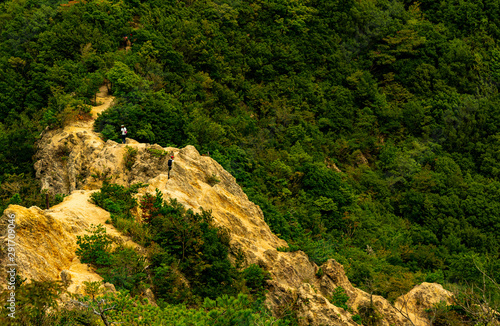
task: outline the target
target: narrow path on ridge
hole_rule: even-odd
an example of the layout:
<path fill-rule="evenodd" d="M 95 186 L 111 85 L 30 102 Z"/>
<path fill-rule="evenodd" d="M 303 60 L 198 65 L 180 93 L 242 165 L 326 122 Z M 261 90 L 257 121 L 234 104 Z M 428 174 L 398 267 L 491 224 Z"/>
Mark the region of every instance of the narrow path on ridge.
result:
<path fill-rule="evenodd" d="M 104 85 L 99 88 L 99 91 L 96 96 L 97 98 L 97 103 L 100 103 L 100 99 L 101 101 L 102 99 L 103 103 L 99 105 L 92 108 L 91 113 L 94 119 L 96 119 L 99 113 L 101 113 L 108 109 L 110 105 L 114 99 L 114 97 L 108 94 L 108 89 L 106 85 Z"/>
<path fill-rule="evenodd" d="M 87 190 L 77 189 L 61 203 L 52 207 L 48 212 L 53 217 L 66 223 L 68 216 L 77 216 L 84 217 L 84 221 L 86 225 L 102 225 L 106 230 L 107 234 L 116 239 L 122 238 L 123 244 L 137 248 L 142 248 L 130 239 L 131 238 L 120 233 L 113 225 L 105 223 L 110 220 L 110 214 L 99 208 L 89 201 L 91 193 L 95 191 Z M 58 142 L 66 134 L 70 134 L 87 133 L 96 142 L 104 143 L 99 133 L 94 132 L 94 123 L 100 113 L 108 109 L 112 104 L 115 98 L 109 94 L 106 85 L 102 85 L 96 95 L 96 101 L 98 105 L 92 106 L 91 111 L 92 119 L 85 121 L 74 121 L 63 127 L 61 132 L 56 133 L 51 140 Z M 71 292 L 79 292 L 78 287 L 85 281 L 99 281 L 103 278 L 95 273 L 89 265 L 81 263 L 79 259 L 75 257 L 69 266 L 65 266 L 71 275 L 73 283 L 68 290 Z M 87 231 L 76 232 L 74 236 L 82 236 L 89 233 Z M 125 145 L 118 144 L 125 149 Z"/>
<path fill-rule="evenodd" d="M 86 131 L 93 134 L 93 126 L 95 119 L 97 119 L 98 115 L 108 109 L 111 105 L 115 98 L 115 97 L 108 94 L 108 90 L 106 85 L 102 85 L 99 89 L 99 91 L 96 96 L 96 102 L 100 105 L 92 106 L 91 111 L 92 119 L 87 121 L 76 121 L 72 122 L 63 128 L 63 131 L 70 133 L 75 132 Z"/>
<path fill-rule="evenodd" d="M 94 123 L 98 116 L 100 114 L 109 108 L 115 99 L 116 98 L 108 93 L 108 89 L 106 85 L 102 85 L 99 89 L 99 91 L 96 95 L 97 106 L 92 106 L 91 111 L 92 119 L 85 121 L 74 121 L 63 128 L 63 131 L 69 133 L 74 133 L 86 131 L 88 133 L 92 136 L 102 141 L 99 133 L 94 131 Z M 90 209 L 89 205 L 94 205 L 89 203 L 90 195 L 90 191 L 85 191 L 82 194 L 72 195 L 71 205 L 66 205 L 71 207 L 64 207 L 67 209 L 83 210 Z M 91 218 L 86 218 L 87 223 L 96 225 L 101 224 L 105 227 L 108 234 L 117 237 L 124 236 L 111 225 L 104 222 L 109 219 L 109 216 L 101 214 L 93 214 Z M 127 244 L 134 246 L 138 245 L 132 242 L 127 236 Z M 56 206 L 65 206 L 63 202 Z"/>
<path fill-rule="evenodd" d="M 76 121 L 64 127 L 64 131 L 71 134 L 86 131 L 92 138 L 101 143 L 105 143 L 104 142 L 100 133 L 94 131 L 94 125 L 95 119 L 112 105 L 115 97 L 108 93 L 108 86 L 102 85 L 96 95 L 98 105 L 92 107 L 91 111 L 92 119 L 87 121 Z M 127 144 L 118 143 L 110 146 L 118 149 L 119 156 L 123 156 L 126 152 L 126 147 L 129 146 L 135 148 L 146 148 L 152 144 L 141 143 L 127 137 Z M 105 224 L 105 219 L 101 216 L 95 215 L 88 223 L 99 224 L 103 224 L 107 230 L 108 234 L 117 236 L 121 234 L 114 227 L 109 224 Z M 179 151 L 177 148 L 168 147 L 163 149 L 175 157 L 175 164 L 180 164 L 185 169 L 191 169 L 188 163 L 184 161 L 182 156 L 177 155 Z M 203 181 L 198 186 L 202 192 L 201 198 L 205 198 L 213 196 L 212 187 Z M 176 189 L 177 183 L 175 171 L 169 181 L 173 182 L 170 189 Z M 75 196 L 74 201 L 88 200 L 90 193 L 86 191 L 86 196 Z M 158 176 L 150 180 L 156 179 L 161 180 L 163 176 Z M 78 203 L 77 206 L 81 206 L 86 204 Z M 175 198 L 175 190 L 171 193 Z M 194 205 L 193 209 L 198 209 L 197 205 Z M 166 178 L 167 171 L 165 170 L 164 176 Z M 115 126 L 117 129 L 121 126 Z M 80 188 L 76 190 L 82 190 Z"/>

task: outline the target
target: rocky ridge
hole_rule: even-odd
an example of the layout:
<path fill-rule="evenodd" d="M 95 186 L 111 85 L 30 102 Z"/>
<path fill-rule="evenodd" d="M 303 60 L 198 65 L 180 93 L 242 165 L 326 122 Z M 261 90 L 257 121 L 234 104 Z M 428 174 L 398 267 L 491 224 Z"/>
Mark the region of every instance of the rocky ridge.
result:
<path fill-rule="evenodd" d="M 77 122 L 60 130 L 51 130 L 44 132 L 40 141 L 35 168 L 44 188 L 53 193 L 71 194 L 62 203 L 46 211 L 36 207 L 28 208 L 12 205 L 5 211 L 2 220 L 2 231 L 8 214 L 15 214 L 18 240 L 17 258 L 20 270 L 24 277 L 40 280 L 71 279 L 70 291 L 78 292 L 84 280 L 101 280 L 99 276 L 79 261 L 75 254 L 77 235 L 83 234 L 90 224 L 104 224 L 108 232 L 118 238 L 124 238 L 111 226 L 104 223 L 110 214 L 87 201 L 90 194 L 101 186 L 104 178 L 110 178 L 112 182 L 127 186 L 140 182 L 149 184 L 141 192 L 153 193 L 159 188 L 165 199 L 174 198 L 187 207 L 196 211 L 200 209 L 211 210 L 216 224 L 227 228 L 231 235 L 231 248 L 244 254 L 247 265 L 257 264 L 271 273 L 267 303 L 276 314 L 289 306 L 298 310 L 301 325 L 357 325 L 351 317 L 362 307 L 373 304 L 379 313 L 378 325 L 403 325 L 409 323 L 408 317 L 414 325 L 428 325 L 423 311 L 441 300 L 449 302 L 452 295 L 437 284 L 424 283 L 396 301 L 396 305 L 403 314 L 382 297 L 369 294 L 352 286 L 345 274 L 342 265 L 332 260 L 319 267 L 302 252 L 281 252 L 276 248 L 287 246 L 286 242 L 274 235 L 265 221 L 261 209 L 250 201 L 231 175 L 210 157 L 200 155 L 192 145 L 181 149 L 139 143 L 129 138 L 126 146 L 109 140 L 105 142 L 93 131 L 91 122 Z M 337 286 L 342 286 L 350 298 L 348 305 L 354 309 L 351 313 L 330 303 L 329 298 Z M 108 107 L 113 100 L 104 91 L 99 95 L 103 103 L 93 114 Z M 170 180 L 167 177 L 167 158 L 170 154 L 176 157 Z M 137 150 L 136 155 L 130 155 L 131 149 Z M 215 178 L 220 181 L 215 184 L 211 182 Z"/>

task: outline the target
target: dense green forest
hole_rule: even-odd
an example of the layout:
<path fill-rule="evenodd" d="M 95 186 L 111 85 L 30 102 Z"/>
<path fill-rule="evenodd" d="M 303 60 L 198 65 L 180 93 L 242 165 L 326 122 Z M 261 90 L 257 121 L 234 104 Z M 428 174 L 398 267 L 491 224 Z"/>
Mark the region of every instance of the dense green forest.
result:
<path fill-rule="evenodd" d="M 0 5 L 0 209 L 12 203 L 28 206 L 41 203 L 40 186 L 34 175 L 33 159 L 39 134 L 46 128 L 56 128 L 86 111 L 100 85 L 108 81 L 117 103 L 97 119 L 95 127 L 105 138 L 119 140 L 119 124 L 126 123 L 131 138 L 144 142 L 180 147 L 190 144 L 209 154 L 234 176 L 252 201 L 260 205 L 272 230 L 290 244 L 286 250 L 304 250 L 318 265 L 333 257 L 343 264 L 352 284 L 392 300 L 419 282 L 482 284 L 483 272 L 500 282 L 500 54 L 500 0 L 411 1 L 407 0 L 150 0 L 90 0 L 86 1 L 34 0 L 8 0 Z M 126 34 L 133 43 L 127 52 L 120 43 Z"/>

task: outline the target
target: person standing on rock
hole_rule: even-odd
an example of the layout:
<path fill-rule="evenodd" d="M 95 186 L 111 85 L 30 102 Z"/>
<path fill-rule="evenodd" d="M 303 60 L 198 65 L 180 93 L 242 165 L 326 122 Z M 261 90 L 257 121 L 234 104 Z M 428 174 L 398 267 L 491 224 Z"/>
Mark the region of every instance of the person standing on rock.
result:
<path fill-rule="evenodd" d="M 122 144 L 125 144 L 126 142 L 127 129 L 126 128 L 124 125 L 121 125 L 121 130 Z"/>
<path fill-rule="evenodd" d="M 172 169 L 172 165 L 174 161 L 174 156 L 170 156 L 172 157 L 168 160 L 168 179 L 170 179 L 170 170 Z"/>

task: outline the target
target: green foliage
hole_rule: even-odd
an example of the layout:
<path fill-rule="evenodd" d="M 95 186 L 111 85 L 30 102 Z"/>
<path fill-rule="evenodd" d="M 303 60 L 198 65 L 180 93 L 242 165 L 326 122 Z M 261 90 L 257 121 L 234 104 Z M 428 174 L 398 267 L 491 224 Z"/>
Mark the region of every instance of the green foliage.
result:
<path fill-rule="evenodd" d="M 373 326 L 378 325 L 382 317 L 378 311 L 375 304 L 371 300 L 370 303 L 365 303 L 365 304 L 358 307 L 358 310 L 359 314 L 353 316 L 352 319 L 359 324 L 367 325 L 368 326 Z"/>
<path fill-rule="evenodd" d="M 358 314 L 356 314 L 352 316 L 352 320 L 356 322 L 356 323 L 361 325 L 363 324 L 361 316 Z"/>
<path fill-rule="evenodd" d="M 236 297 L 223 296 L 217 300 L 205 299 L 201 307 L 196 309 L 189 308 L 184 305 L 165 305 L 161 307 L 151 304 L 148 300 L 131 297 L 127 291 L 111 292 L 104 289 L 101 282 L 85 282 L 84 295 L 78 294 L 71 295 L 78 308 L 70 310 L 64 307 L 58 307 L 57 301 L 62 293 L 62 286 L 56 282 L 42 282 L 32 281 L 28 283 L 20 283 L 16 289 L 16 319 L 8 318 L 8 312 L 2 304 L 0 320 L 3 325 L 99 325 L 103 322 L 131 325 L 149 325 L 156 326 L 163 325 L 180 326 L 213 324 L 218 325 L 291 325 L 283 320 L 278 320 L 270 315 L 261 304 L 250 301 L 247 295 L 241 294 Z M 5 301 L 10 291 L 4 291 L 1 295 Z"/>
<path fill-rule="evenodd" d="M 144 126 L 144 128 L 139 130 L 136 132 L 137 136 L 143 139 L 148 140 L 146 141 L 150 143 L 153 142 L 155 140 L 155 136 L 152 130 L 152 127 L 150 123 L 146 123 Z"/>
<path fill-rule="evenodd" d="M 106 76 L 111 83 L 113 93 L 116 93 L 116 95 L 126 95 L 129 93 L 138 92 L 139 90 L 143 90 L 146 86 L 146 81 L 132 71 L 127 65 L 117 60 L 114 64 L 113 68 L 108 71 Z"/>
<path fill-rule="evenodd" d="M 313 261 L 317 264 L 320 265 L 324 263 L 329 259 L 333 257 L 338 257 L 338 253 L 342 246 L 341 242 L 332 238 L 326 237 L 328 238 L 311 239 L 309 234 L 305 234 L 299 238 L 296 245 L 291 245 L 297 249 L 303 250 L 309 257 Z"/>
<path fill-rule="evenodd" d="M 155 268 L 153 274 L 152 279 L 154 286 L 155 295 L 162 300 L 171 304 L 177 304 L 194 301 L 193 295 L 186 280 L 182 276 L 182 274 L 178 267 L 175 263 L 168 267 L 164 262 L 163 264 Z"/>
<path fill-rule="evenodd" d="M 254 306 L 247 296 L 242 294 L 237 297 L 222 296 L 216 300 L 205 299 L 203 306 L 198 309 L 188 308 L 184 305 L 167 305 L 163 307 L 153 306 L 145 300 L 133 299 L 125 292 L 112 293 L 103 291 L 98 282 L 87 282 L 86 295 L 75 298 L 90 312 L 101 311 L 108 322 L 130 325 L 150 325 L 154 326 L 165 325 L 171 326 L 206 325 L 210 324 L 223 326 L 224 325 L 288 325 L 270 316 L 261 306 Z"/>
<path fill-rule="evenodd" d="M 343 308 L 344 310 L 352 312 L 352 310 L 347 304 L 349 297 L 346 293 L 343 287 L 339 286 L 338 286 L 333 291 L 331 299 L 330 298 L 331 303 L 338 307 Z"/>
<path fill-rule="evenodd" d="M 63 286 L 58 282 L 49 281 L 45 282 L 31 280 L 29 283 L 24 280 L 16 284 L 15 293 L 16 304 L 15 308 L 14 319 L 8 316 L 11 312 L 4 303 L 0 308 L 0 322 L 4 325 L 37 325 L 41 326 L 58 325 L 68 325 L 68 320 L 78 325 L 82 325 L 76 321 L 84 321 L 91 322 L 90 316 L 78 311 L 71 312 L 59 307 L 57 300 L 58 300 L 63 291 Z M 12 290 L 4 290 L 0 295 L 1 299 L 6 303 Z"/>
<path fill-rule="evenodd" d="M 12 174 L 14 175 L 5 174 L 3 180 L 0 184 L 0 211 L 3 211 L 10 204 L 20 205 L 26 207 L 36 206 L 41 207 L 46 207 L 46 192 L 40 191 L 41 185 L 40 181 L 35 179 L 29 175 L 21 174 Z M 54 196 L 49 196 L 49 206 L 51 207 L 61 202 L 64 197 L 61 193 Z"/>
<path fill-rule="evenodd" d="M 220 180 L 217 176 L 218 175 L 212 174 L 211 176 L 207 176 L 206 181 L 209 185 L 213 187 L 214 186 L 221 181 Z"/>
<path fill-rule="evenodd" d="M 121 140 L 120 139 L 117 129 L 110 124 L 106 124 L 104 128 L 101 131 L 101 133 L 104 138 L 104 140 L 106 140 L 110 139 L 117 142 L 117 141 Z"/>
<path fill-rule="evenodd" d="M 128 188 L 120 185 L 103 182 L 103 185 L 100 191 L 91 194 L 91 202 L 108 211 L 112 214 L 112 219 L 115 219 L 119 216 L 125 218 L 131 218 L 131 210 L 138 205 L 137 201 L 133 196 L 139 191 L 137 190 L 144 187 L 147 185 L 141 183 L 135 184 Z"/>
<path fill-rule="evenodd" d="M 171 94 L 167 94 L 164 90 L 160 91 L 129 93 L 125 96 L 115 105 L 101 114 L 96 121 L 94 125 L 96 131 L 105 132 L 110 135 L 112 131 L 105 131 L 108 125 L 118 126 L 125 122 L 128 129 L 135 130 L 134 139 L 143 142 L 149 143 L 154 141 L 162 146 L 181 146 L 185 144 L 187 139 L 186 129 L 187 117 L 180 104 Z"/>
<path fill-rule="evenodd" d="M 148 228 L 143 224 L 138 222 L 134 219 L 120 217 L 116 217 L 113 222 L 113 225 L 122 233 L 126 235 L 131 237 L 133 241 L 139 244 L 143 245 L 147 244 L 150 238 L 150 233 Z"/>
<path fill-rule="evenodd" d="M 9 198 L 8 205 L 18 205 L 22 203 L 22 200 L 19 194 L 18 193 L 14 194 L 10 199 Z"/>
<path fill-rule="evenodd" d="M 63 202 L 64 198 L 68 196 L 65 194 L 55 194 L 55 204 L 59 204 L 59 203 Z"/>
<path fill-rule="evenodd" d="M 88 231 L 91 235 L 77 236 L 77 245 L 79 246 L 76 252 L 82 263 L 88 263 L 98 267 L 97 272 L 102 275 L 105 281 L 113 284 L 119 289 L 124 289 L 129 291 L 133 296 L 143 291 L 146 285 L 145 281 L 147 277 L 146 270 L 146 263 L 145 258 L 132 248 L 120 246 L 112 249 L 112 242 L 106 233 L 106 229 L 101 225 L 93 226 Z"/>
<path fill-rule="evenodd" d="M 111 251 L 109 262 L 106 266 L 101 267 L 97 271 L 104 279 L 104 281 L 114 284 L 117 289 L 124 289 L 130 291 L 130 295 L 136 295 L 144 291 L 146 284 L 147 275 L 146 270 L 146 259 L 134 249 L 129 247 L 117 247 Z"/>
<path fill-rule="evenodd" d="M 167 155 L 167 151 L 160 149 L 149 147 L 145 150 L 148 152 L 153 156 L 158 158 L 162 158 L 166 156 Z"/>
<path fill-rule="evenodd" d="M 132 210 L 137 207 L 138 203 L 134 195 L 138 193 L 138 189 L 147 186 L 144 184 L 135 184 L 128 188 L 115 184 L 110 184 L 105 180 L 100 191 L 91 194 L 91 201 L 95 204 L 110 212 L 113 225 L 124 234 L 131 236 L 133 240 L 143 245 L 147 244 L 150 240 L 151 235 L 148 228 L 143 225 L 136 222 L 132 215 Z"/>
<path fill-rule="evenodd" d="M 91 109 L 89 105 L 87 105 L 83 99 L 76 98 L 72 95 L 65 93 L 62 87 L 51 87 L 51 91 L 53 94 L 49 101 L 47 110 L 44 114 L 42 121 L 42 125 L 53 129 L 56 128 L 60 128 L 75 120 L 83 120 L 89 118 Z M 97 87 L 94 91 L 98 91 Z"/>
<path fill-rule="evenodd" d="M 109 239 L 103 226 L 99 224 L 98 226 L 91 225 L 90 229 L 85 231 L 92 233 L 89 235 L 77 236 L 77 244 L 79 247 L 75 253 L 79 256 L 81 263 L 88 263 L 100 266 L 105 266 L 110 265 L 111 256 L 110 253 L 111 245 L 113 241 Z"/>
<path fill-rule="evenodd" d="M 171 200 L 168 204 L 160 201 L 160 205 L 153 206 L 154 209 L 145 213 L 151 215 L 149 224 L 152 237 L 152 241 L 160 245 L 151 258 L 151 267 L 154 272 L 159 267 L 164 274 L 165 269 L 164 265 L 180 271 L 188 281 L 194 295 L 215 298 L 222 294 L 232 294 L 236 293 L 235 283 L 238 273 L 228 260 L 229 234 L 227 230 L 213 226 L 211 213 L 202 210 L 200 214 L 185 209 L 176 200 Z M 171 296 L 155 286 L 154 291 L 161 298 L 169 301 Z M 143 209 L 149 206 L 143 205 Z"/>
<path fill-rule="evenodd" d="M 129 218 L 115 217 L 113 221 L 117 228 L 139 240 L 141 244 L 150 248 L 148 272 L 146 272 L 146 260 L 134 250 L 121 246 L 111 249 L 110 242 L 106 237 L 105 231 L 101 226 L 91 235 L 77 241 L 80 247 L 77 252 L 82 259 L 99 267 L 97 271 L 103 276 L 104 280 L 112 283 L 120 289 L 128 290 L 132 294 L 139 294 L 150 284 L 157 298 L 162 302 L 174 304 L 187 303 L 200 305 L 204 298 L 216 298 L 223 294 L 236 294 L 240 291 L 249 291 L 253 299 L 263 295 L 270 274 L 254 264 L 241 272 L 237 271 L 228 260 L 230 238 L 227 230 L 213 226 L 211 213 L 202 210 L 199 214 L 186 209 L 174 199 L 168 203 L 164 201 L 161 193 L 158 189 L 155 196 L 146 194 L 141 200 L 141 207 L 145 224 L 141 225 Z M 120 210 L 129 210 L 136 203 L 129 200 L 130 205 L 108 205 L 112 197 L 115 203 L 119 198 L 130 200 L 133 190 L 115 185 L 104 184 L 101 191 L 92 198 L 97 203 L 104 203 L 105 208 L 113 209 L 116 216 L 124 216 L 125 212 Z"/>
<path fill-rule="evenodd" d="M 470 318 L 469 318 L 465 312 L 460 306 L 456 305 L 452 305 L 448 306 L 444 301 L 437 303 L 430 309 L 426 310 L 429 319 L 432 321 L 433 325 L 448 325 L 452 326 L 457 325 L 461 325 L 465 322 L 471 322 Z"/>
<path fill-rule="evenodd" d="M 208 316 L 208 320 L 209 322 L 219 326 L 236 324 L 237 325 L 249 326 L 258 324 L 267 325 L 271 325 L 275 322 L 274 318 L 256 313 L 251 308 L 251 303 L 246 295 L 240 294 L 237 298 L 224 295 L 218 298 L 214 301 L 207 298 L 205 299 L 204 304 L 205 309 L 209 309 Z"/>
<path fill-rule="evenodd" d="M 266 280 L 269 280 L 270 278 L 269 272 L 264 270 L 256 264 L 252 264 L 243 271 L 243 276 L 246 282 L 246 286 L 251 290 L 251 293 L 256 293 L 262 295 L 264 294 L 266 284 Z"/>
<path fill-rule="evenodd" d="M 135 164 L 136 159 L 138 152 L 138 150 L 132 147 L 128 146 L 126 146 L 126 151 L 123 156 L 124 164 L 127 170 L 131 170 L 133 165 Z"/>

